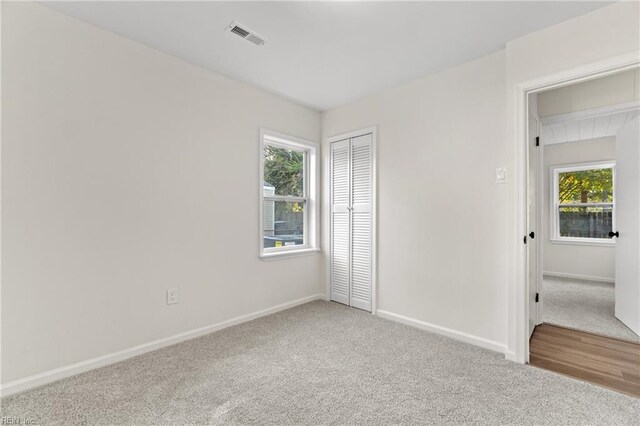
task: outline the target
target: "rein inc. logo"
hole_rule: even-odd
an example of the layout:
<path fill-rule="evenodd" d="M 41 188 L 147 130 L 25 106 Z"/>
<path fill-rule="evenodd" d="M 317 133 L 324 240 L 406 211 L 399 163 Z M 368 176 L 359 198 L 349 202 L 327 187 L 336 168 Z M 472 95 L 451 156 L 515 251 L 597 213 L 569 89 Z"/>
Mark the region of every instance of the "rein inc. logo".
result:
<path fill-rule="evenodd" d="M 0 417 L 0 425 L 36 425 L 38 424 L 35 419 L 32 419 L 27 417 L 9 416 Z"/>

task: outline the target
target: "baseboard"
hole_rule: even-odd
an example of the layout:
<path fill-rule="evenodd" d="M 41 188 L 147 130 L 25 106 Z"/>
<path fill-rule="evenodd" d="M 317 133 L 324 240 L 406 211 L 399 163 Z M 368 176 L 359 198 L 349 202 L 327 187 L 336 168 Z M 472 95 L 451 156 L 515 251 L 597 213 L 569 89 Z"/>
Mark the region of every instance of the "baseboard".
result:
<path fill-rule="evenodd" d="M 37 387 L 65 378 L 122 361 L 132 357 L 169 346 L 249 321 L 284 310 L 316 300 L 325 298 L 325 294 L 316 294 L 252 313 L 233 318 L 222 322 L 202 327 L 126 349 L 40 373 L 3 384 L 0 388 L 0 395 L 5 396 L 13 394 Z"/>
<path fill-rule="evenodd" d="M 383 318 L 394 321 L 417 328 L 428 331 L 451 338 L 504 354 L 506 351 L 506 345 L 493 341 L 469 334 L 455 330 L 422 321 L 397 314 L 382 310 L 377 310 L 376 315 Z"/>
<path fill-rule="evenodd" d="M 505 351 L 505 359 L 506 359 L 513 362 L 520 362 L 516 359 L 515 352 L 513 351 Z"/>
<path fill-rule="evenodd" d="M 561 278 L 578 279 L 582 280 L 602 282 L 611 283 L 615 282 L 614 278 L 604 277 L 590 276 L 586 275 L 574 274 L 559 272 L 547 271 L 543 271 L 543 275 L 557 277 Z"/>

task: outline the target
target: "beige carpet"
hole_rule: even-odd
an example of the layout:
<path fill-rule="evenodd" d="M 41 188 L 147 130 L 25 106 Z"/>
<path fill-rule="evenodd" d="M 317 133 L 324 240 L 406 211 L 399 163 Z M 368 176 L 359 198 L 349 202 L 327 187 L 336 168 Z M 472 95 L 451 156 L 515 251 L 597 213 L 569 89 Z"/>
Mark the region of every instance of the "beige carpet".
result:
<path fill-rule="evenodd" d="M 640 411 L 640 400 L 547 371 L 506 361 L 503 355 L 372 316 L 368 313 L 333 303 L 318 301 L 141 356 L 17 395 L 2 400 L 2 415 L 31 419 L 41 424 L 146 424 L 169 425 L 202 424 L 462 424 L 631 424 L 637 422 Z"/>

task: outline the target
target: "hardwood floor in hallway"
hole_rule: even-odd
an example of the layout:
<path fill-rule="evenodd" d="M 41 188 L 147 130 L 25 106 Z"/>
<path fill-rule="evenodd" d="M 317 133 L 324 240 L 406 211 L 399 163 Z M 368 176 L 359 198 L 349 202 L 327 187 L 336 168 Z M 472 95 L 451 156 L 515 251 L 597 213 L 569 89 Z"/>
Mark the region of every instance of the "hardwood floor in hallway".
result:
<path fill-rule="evenodd" d="M 530 364 L 539 367 L 603 386 L 640 398 L 640 344 L 547 324 L 543 324 L 536 327 L 530 342 Z"/>

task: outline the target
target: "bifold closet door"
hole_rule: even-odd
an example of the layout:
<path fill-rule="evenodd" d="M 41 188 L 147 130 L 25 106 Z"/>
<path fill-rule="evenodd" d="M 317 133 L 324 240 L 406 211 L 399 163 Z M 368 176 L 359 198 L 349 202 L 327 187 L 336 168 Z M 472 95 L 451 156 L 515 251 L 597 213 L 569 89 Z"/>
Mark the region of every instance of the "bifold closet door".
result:
<path fill-rule="evenodd" d="M 331 224 L 330 240 L 331 248 L 330 271 L 330 298 L 334 301 L 349 305 L 350 291 L 350 258 L 349 254 L 350 236 L 350 139 L 331 143 L 331 169 L 330 173 L 331 195 Z"/>
<path fill-rule="evenodd" d="M 364 310 L 371 311 L 371 304 L 372 232 L 372 134 L 351 138 L 351 183 L 351 245 L 350 249 L 351 277 L 351 290 L 350 305 Z"/>
<path fill-rule="evenodd" d="M 331 143 L 331 268 L 331 300 L 369 311 L 372 306 L 372 209 L 373 157 L 372 134 Z"/>

